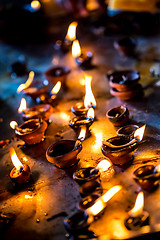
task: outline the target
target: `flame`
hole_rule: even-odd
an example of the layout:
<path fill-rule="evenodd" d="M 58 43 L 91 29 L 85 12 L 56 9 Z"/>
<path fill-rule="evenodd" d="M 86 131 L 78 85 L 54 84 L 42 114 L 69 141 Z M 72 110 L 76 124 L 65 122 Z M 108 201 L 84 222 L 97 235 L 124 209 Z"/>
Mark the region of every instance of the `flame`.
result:
<path fill-rule="evenodd" d="M 118 192 L 120 191 L 122 187 L 118 185 L 113 187 L 105 193 L 102 197 L 103 201 L 106 203 Z"/>
<path fill-rule="evenodd" d="M 78 139 L 82 141 L 85 139 L 86 131 L 86 126 L 82 126 L 81 129 L 80 133 L 79 134 Z"/>
<path fill-rule="evenodd" d="M 135 204 L 133 208 L 134 209 L 132 209 L 127 213 L 132 217 L 136 217 L 141 215 L 143 211 L 144 201 L 144 196 L 143 192 L 140 192 L 137 196 Z"/>
<path fill-rule="evenodd" d="M 25 98 L 22 98 L 21 101 L 18 111 L 18 113 L 20 113 L 26 110 L 27 108 L 27 104 Z"/>
<path fill-rule="evenodd" d="M 103 138 L 103 136 L 102 132 L 96 132 L 95 135 L 95 139 L 96 137 L 95 142 L 96 143 L 93 143 L 92 147 L 93 151 L 97 151 L 97 150 L 101 149 L 102 142 Z"/>
<path fill-rule="evenodd" d="M 25 195 L 25 199 L 30 199 L 34 197 L 30 195 Z"/>
<path fill-rule="evenodd" d="M 87 113 L 87 118 L 94 119 L 94 109 L 92 108 L 90 108 Z"/>
<path fill-rule="evenodd" d="M 80 45 L 78 40 L 74 40 L 72 46 L 72 56 L 75 58 L 80 56 L 81 54 L 81 50 Z"/>
<path fill-rule="evenodd" d="M 137 129 L 134 134 L 134 139 L 135 137 L 138 141 L 142 141 L 145 129 L 146 125 L 141 126 L 143 127 Z"/>
<path fill-rule="evenodd" d="M 88 75 L 85 76 L 86 84 L 86 94 L 84 100 L 84 105 L 86 108 L 95 107 L 96 107 L 96 102 L 94 96 L 92 92 L 91 85 L 92 77 Z"/>
<path fill-rule="evenodd" d="M 156 166 L 156 171 L 160 173 L 160 164 Z"/>
<path fill-rule="evenodd" d="M 76 38 L 76 28 L 78 24 L 77 22 L 73 22 L 69 25 L 66 37 L 67 40 L 74 41 Z"/>
<path fill-rule="evenodd" d="M 18 124 L 16 121 L 11 121 L 10 123 L 10 127 L 13 129 L 17 128 L 15 127 L 19 125 Z"/>
<path fill-rule="evenodd" d="M 22 168 L 24 168 L 23 164 L 21 163 L 17 156 L 15 151 L 13 147 L 10 147 L 10 156 L 13 164 L 19 172 L 21 169 Z"/>
<path fill-rule="evenodd" d="M 111 165 L 112 165 L 110 161 L 106 160 L 101 160 L 103 161 L 100 161 L 96 168 L 98 168 L 100 172 L 106 171 Z"/>
<path fill-rule="evenodd" d="M 61 87 L 61 83 L 62 82 L 58 81 L 51 91 L 51 94 L 55 94 L 54 95 L 58 93 Z"/>
<path fill-rule="evenodd" d="M 29 87 L 31 84 L 34 78 L 34 73 L 32 70 L 29 74 L 29 76 L 26 82 L 26 83 L 20 85 L 17 90 L 17 93 L 19 93 L 23 90 Z"/>
<path fill-rule="evenodd" d="M 31 7 L 35 10 L 36 10 L 40 9 L 41 5 L 39 1 L 35 0 L 33 0 L 31 3 Z"/>

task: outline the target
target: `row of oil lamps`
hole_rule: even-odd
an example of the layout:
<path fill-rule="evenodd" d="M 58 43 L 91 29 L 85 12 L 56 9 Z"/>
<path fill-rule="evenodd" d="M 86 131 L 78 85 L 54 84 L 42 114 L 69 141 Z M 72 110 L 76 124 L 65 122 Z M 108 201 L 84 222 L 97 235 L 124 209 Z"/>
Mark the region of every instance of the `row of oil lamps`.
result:
<path fill-rule="evenodd" d="M 70 231 L 76 231 L 88 227 L 95 217 L 99 216 L 107 205 L 108 202 L 122 187 L 117 185 L 101 196 L 90 195 L 101 190 L 101 184 L 96 180 L 100 178 L 101 172 L 106 171 L 112 166 L 111 162 L 116 165 L 122 165 L 127 163 L 132 160 L 133 154 L 137 149 L 143 137 L 145 126 L 140 128 L 134 125 L 127 125 L 117 130 L 117 136 L 109 139 L 103 142 L 101 150 L 104 155 L 112 161 L 103 160 L 94 168 L 90 167 L 88 168 L 80 169 L 74 173 L 73 177 L 77 182 L 81 184 L 80 191 L 82 195 L 89 195 L 86 202 L 83 198 L 79 205 L 81 210 L 64 221 L 66 228 Z M 46 94 L 46 84 L 39 88 L 37 86 L 43 84 L 39 82 L 33 82 L 34 73 L 30 72 L 29 77 L 26 83 L 19 86 L 17 92 L 24 91 L 22 92 L 29 95 L 34 99 L 40 99 L 43 103 L 31 108 L 27 108 L 25 100 L 22 98 L 23 107 L 21 104 L 19 109 L 25 122 L 19 126 L 16 122 L 12 121 L 11 126 L 15 131 L 16 136 L 27 144 L 30 145 L 39 143 L 43 139 L 44 133 L 47 128 L 47 122 L 53 111 L 53 107 L 57 99 L 57 95 L 62 83 L 64 87 L 66 77 L 70 70 L 62 68 L 49 69 L 45 74 L 48 80 L 55 84 L 57 82 L 50 94 Z M 77 134 L 77 141 L 65 140 L 61 140 L 52 144 L 46 151 L 46 156 L 47 160 L 53 163 L 59 168 L 66 168 L 74 166 L 79 160 L 77 156 L 82 149 L 82 142 L 85 138 L 85 135 L 89 136 L 90 132 L 90 128 L 94 120 L 94 110 L 96 104 L 91 87 L 91 82 L 92 78 L 89 76 L 85 76 L 86 84 L 86 94 L 84 99 L 84 103 L 77 103 L 70 110 L 77 116 L 69 121 L 69 126 L 75 130 Z M 150 165 L 146 165 L 137 169 L 133 174 L 134 180 L 144 189 L 149 190 L 155 188 L 158 184 L 160 177 L 160 171 L 159 166 Z M 143 211 L 143 192 L 138 195 L 134 208 L 129 213 L 129 217 L 125 222 L 126 227 L 133 230 L 145 224 L 148 220 L 148 213 Z M 20 162 L 13 148 L 10 151 L 12 160 L 15 166 L 10 173 L 11 180 L 19 184 L 24 183 L 30 179 L 31 172 L 29 166 Z M 129 110 L 125 107 L 121 106 L 110 109 L 106 114 L 109 120 L 116 126 L 122 126 L 126 124 L 129 118 Z M 82 66 L 88 67 L 91 63 L 86 56 L 80 55 L 84 61 Z M 63 49 L 65 45 L 71 45 L 72 41 L 66 37 L 63 43 L 58 43 Z M 140 198 L 142 206 L 137 207 Z M 80 59 L 76 57 L 76 61 L 79 63 Z M 77 26 L 75 22 L 74 28 Z M 84 63 L 87 58 L 87 63 Z"/>

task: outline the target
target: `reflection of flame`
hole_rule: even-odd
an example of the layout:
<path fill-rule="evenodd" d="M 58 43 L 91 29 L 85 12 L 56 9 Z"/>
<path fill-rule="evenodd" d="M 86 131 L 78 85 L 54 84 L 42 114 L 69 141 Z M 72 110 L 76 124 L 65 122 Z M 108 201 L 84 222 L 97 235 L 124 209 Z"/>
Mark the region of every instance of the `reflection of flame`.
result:
<path fill-rule="evenodd" d="M 30 199 L 34 197 L 30 195 L 25 195 L 25 199 Z"/>
<path fill-rule="evenodd" d="M 17 92 L 18 93 L 27 88 L 30 86 L 33 80 L 34 76 L 34 72 L 32 70 L 29 74 L 29 76 L 26 82 L 27 83 L 22 84 L 18 87 Z"/>
<path fill-rule="evenodd" d="M 144 201 L 144 197 L 143 192 L 140 192 L 137 197 L 136 200 L 135 204 L 133 208 L 134 209 L 132 209 L 127 213 L 132 217 L 136 217 L 141 215 L 143 211 Z"/>
<path fill-rule="evenodd" d="M 10 147 L 10 153 L 11 159 L 13 163 L 13 164 L 19 172 L 20 171 L 22 167 L 23 170 L 24 166 L 23 165 L 18 158 L 15 151 L 13 147 Z"/>
<path fill-rule="evenodd" d="M 76 22 L 72 22 L 69 26 L 66 37 L 66 39 L 72 41 L 76 39 L 76 28 L 78 23 Z"/>
<path fill-rule="evenodd" d="M 92 108 L 90 108 L 87 113 L 87 117 L 91 119 L 94 119 L 94 109 Z"/>
<path fill-rule="evenodd" d="M 22 98 L 21 101 L 18 111 L 18 113 L 20 113 L 26 110 L 27 106 L 27 104 L 25 98 Z"/>
<path fill-rule="evenodd" d="M 80 133 L 79 134 L 78 139 L 82 141 L 85 139 L 86 131 L 86 126 L 82 126 L 81 129 Z"/>
<path fill-rule="evenodd" d="M 143 127 L 137 129 L 134 134 L 134 139 L 135 137 L 138 141 L 142 141 L 145 129 L 146 125 L 141 126 Z"/>
<path fill-rule="evenodd" d="M 96 102 L 94 96 L 92 92 L 91 85 L 92 77 L 87 75 L 85 76 L 86 82 L 86 94 L 84 100 L 84 104 L 86 108 L 95 107 L 96 107 Z"/>
<path fill-rule="evenodd" d="M 15 129 L 16 126 L 18 126 L 18 123 L 15 121 L 11 121 L 10 123 L 10 127 L 13 129 Z"/>
<path fill-rule="evenodd" d="M 62 82 L 58 81 L 51 91 L 51 94 L 55 94 L 54 95 L 58 93 L 61 87 L 61 83 Z"/>
<path fill-rule="evenodd" d="M 36 10 L 40 9 L 41 5 L 39 1 L 35 0 L 33 0 L 31 3 L 31 7 L 35 10 Z"/>
<path fill-rule="evenodd" d="M 95 142 L 92 146 L 92 149 L 95 151 L 100 149 L 102 144 L 103 135 L 102 132 L 96 132 L 95 135 L 95 139 L 96 137 Z"/>
<path fill-rule="evenodd" d="M 72 56 L 75 58 L 80 56 L 81 54 L 81 50 L 80 45 L 78 40 L 74 40 L 72 46 Z"/>
<path fill-rule="evenodd" d="M 100 172 L 105 171 L 112 165 L 110 161 L 106 160 L 101 160 L 103 161 L 100 161 L 96 168 L 98 168 Z"/>

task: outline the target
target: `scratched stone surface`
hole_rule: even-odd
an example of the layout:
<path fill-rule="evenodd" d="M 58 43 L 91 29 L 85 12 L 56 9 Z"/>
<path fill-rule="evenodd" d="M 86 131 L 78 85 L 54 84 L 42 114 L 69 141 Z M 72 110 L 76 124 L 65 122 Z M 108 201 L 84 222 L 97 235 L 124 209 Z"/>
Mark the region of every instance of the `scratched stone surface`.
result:
<path fill-rule="evenodd" d="M 33 45 L 28 45 L 14 46 L 1 42 L 0 47 L 0 116 L 3 120 L 0 123 L 1 130 L 0 135 L 1 140 L 10 138 L 11 142 L 6 148 L 0 150 L 0 212 L 6 214 L 10 213 L 14 215 L 14 221 L 9 225 L 5 226 L 1 224 L 0 227 L 2 239 L 10 239 L 59 240 L 66 239 L 65 235 L 66 231 L 63 224 L 64 217 L 68 216 L 75 211 L 80 200 L 79 186 L 72 178 L 72 174 L 75 169 L 64 170 L 56 168 L 55 166 L 47 161 L 45 156 L 48 146 L 59 139 L 77 139 L 74 131 L 68 126 L 68 122 L 73 116 L 70 109 L 76 102 L 84 100 L 85 88 L 82 81 L 84 72 L 77 67 L 70 53 L 63 55 L 54 51 L 53 46 L 53 42 L 59 38 L 57 34 L 54 38 L 52 43 L 48 43 Z M 113 47 L 113 41 L 120 36 L 106 36 L 102 35 L 98 36 L 80 26 L 78 32 L 81 45 L 84 50 L 91 50 L 94 54 L 93 63 L 96 67 L 91 70 L 85 72 L 93 77 L 92 84 L 92 89 L 97 102 L 97 106 L 95 110 L 96 119 L 91 128 L 91 136 L 83 141 L 83 148 L 79 155 L 80 160 L 76 168 L 91 166 L 96 166 L 101 159 L 105 158 L 101 152 L 102 141 L 116 135 L 116 129 L 105 116 L 107 110 L 115 106 L 124 105 L 129 109 L 130 115 L 130 121 L 139 125 L 146 124 L 146 130 L 143 143 L 138 148 L 134 155 L 134 159 L 132 163 L 125 167 L 112 166 L 111 171 L 101 174 L 101 181 L 104 193 L 113 186 L 119 184 L 122 186 L 122 190 L 115 196 L 110 201 L 102 216 L 92 224 L 89 229 L 95 232 L 99 240 L 108 239 L 124 239 L 141 236 L 143 233 L 147 233 L 144 239 L 154 239 L 148 233 L 155 233 L 160 231 L 160 217 L 159 213 L 160 205 L 160 188 L 158 187 L 156 191 L 150 192 L 144 191 L 144 209 L 149 212 L 151 225 L 137 231 L 128 231 L 124 225 L 124 221 L 127 216 L 127 212 L 133 207 L 137 194 L 139 190 L 139 186 L 133 181 L 132 174 L 136 168 L 147 163 L 160 164 L 160 105 L 159 86 L 151 83 L 156 80 L 150 76 L 149 70 L 154 61 L 160 54 L 159 36 L 150 37 L 136 36 L 137 46 L 138 58 L 121 58 Z M 44 141 L 33 146 L 26 146 L 23 142 L 16 139 L 13 130 L 10 129 L 9 124 L 10 120 L 15 120 L 19 123 L 22 123 L 21 115 L 16 112 L 23 94 L 17 94 L 16 90 L 18 86 L 26 81 L 27 75 L 23 77 L 12 78 L 8 72 L 8 68 L 20 55 L 24 55 L 27 59 L 28 69 L 36 72 L 36 78 L 44 79 L 43 73 L 56 62 L 69 67 L 72 70 L 67 79 L 67 84 L 68 90 L 60 92 L 60 99 L 50 118 L 52 122 L 48 127 L 46 132 Z M 144 97 L 124 102 L 110 95 L 108 81 L 106 77 L 107 71 L 111 69 L 127 69 L 139 69 L 141 76 L 140 82 L 144 88 Z M 32 173 L 32 180 L 24 186 L 18 188 L 14 186 L 9 177 L 9 173 L 13 167 L 9 154 L 9 146 L 14 146 L 18 156 L 21 160 L 29 165 Z M 34 106 L 36 104 L 28 97 L 26 96 L 28 107 Z M 32 196 L 26 200 L 25 195 Z M 65 23 L 64 30 L 69 26 Z"/>

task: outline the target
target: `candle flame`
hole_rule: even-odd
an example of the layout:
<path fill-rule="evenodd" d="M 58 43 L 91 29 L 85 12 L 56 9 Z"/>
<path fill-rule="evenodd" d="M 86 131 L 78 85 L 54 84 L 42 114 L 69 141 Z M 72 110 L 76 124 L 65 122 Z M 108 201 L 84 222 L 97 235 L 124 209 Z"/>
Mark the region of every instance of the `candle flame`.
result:
<path fill-rule="evenodd" d="M 87 118 L 94 119 L 94 109 L 92 108 L 90 108 L 87 113 Z"/>
<path fill-rule="evenodd" d="M 51 91 L 51 94 L 57 94 L 59 91 L 61 87 L 61 83 L 62 82 L 58 81 Z"/>
<path fill-rule="evenodd" d="M 81 50 L 80 45 L 78 40 L 74 40 L 72 46 L 72 56 L 75 58 L 80 56 L 81 54 Z"/>
<path fill-rule="evenodd" d="M 81 129 L 80 133 L 79 134 L 78 139 L 82 141 L 85 139 L 86 131 L 86 126 L 82 126 Z"/>
<path fill-rule="evenodd" d="M 35 10 L 36 10 L 40 9 L 41 5 L 39 1 L 35 0 L 33 0 L 31 3 L 31 7 Z"/>
<path fill-rule="evenodd" d="M 143 127 L 137 129 L 134 134 L 134 138 L 136 138 L 139 142 L 142 141 L 145 129 L 146 125 L 141 126 Z"/>
<path fill-rule="evenodd" d="M 120 191 L 122 187 L 118 185 L 113 187 L 105 193 L 102 197 L 102 198 L 105 204 L 106 203 L 116 194 L 116 193 Z"/>
<path fill-rule="evenodd" d="M 134 209 L 132 209 L 127 213 L 132 217 L 136 217 L 141 215 L 143 211 L 144 201 L 144 196 L 143 192 L 140 192 L 137 196 L 135 204 L 133 208 Z"/>
<path fill-rule="evenodd" d="M 15 127 L 19 125 L 18 124 L 16 121 L 11 121 L 10 123 L 10 127 L 13 129 L 17 128 Z"/>
<path fill-rule="evenodd" d="M 91 85 L 92 77 L 88 75 L 85 75 L 86 85 L 86 94 L 84 100 L 84 105 L 86 108 L 95 107 L 96 107 L 96 101 L 92 92 Z"/>
<path fill-rule="evenodd" d="M 100 172 L 106 171 L 111 165 L 112 165 L 110 161 L 106 160 L 101 160 L 103 161 L 100 161 L 96 168 L 98 168 Z"/>
<path fill-rule="evenodd" d="M 23 170 L 24 166 L 23 165 L 18 158 L 15 151 L 13 147 L 10 147 L 10 156 L 13 164 L 19 172 L 20 171 L 22 167 Z"/>
<path fill-rule="evenodd" d="M 20 85 L 17 90 L 17 93 L 19 93 L 30 86 L 34 78 L 34 73 L 32 70 L 29 74 L 29 76 L 26 82 L 26 83 Z"/>
<path fill-rule="evenodd" d="M 66 37 L 67 40 L 74 41 L 76 38 L 76 28 L 78 24 L 77 22 L 73 22 L 69 25 Z"/>
<path fill-rule="evenodd" d="M 27 108 L 27 104 L 25 98 L 22 98 L 21 101 L 20 105 L 18 109 L 18 113 L 20 113 L 26 110 Z"/>

